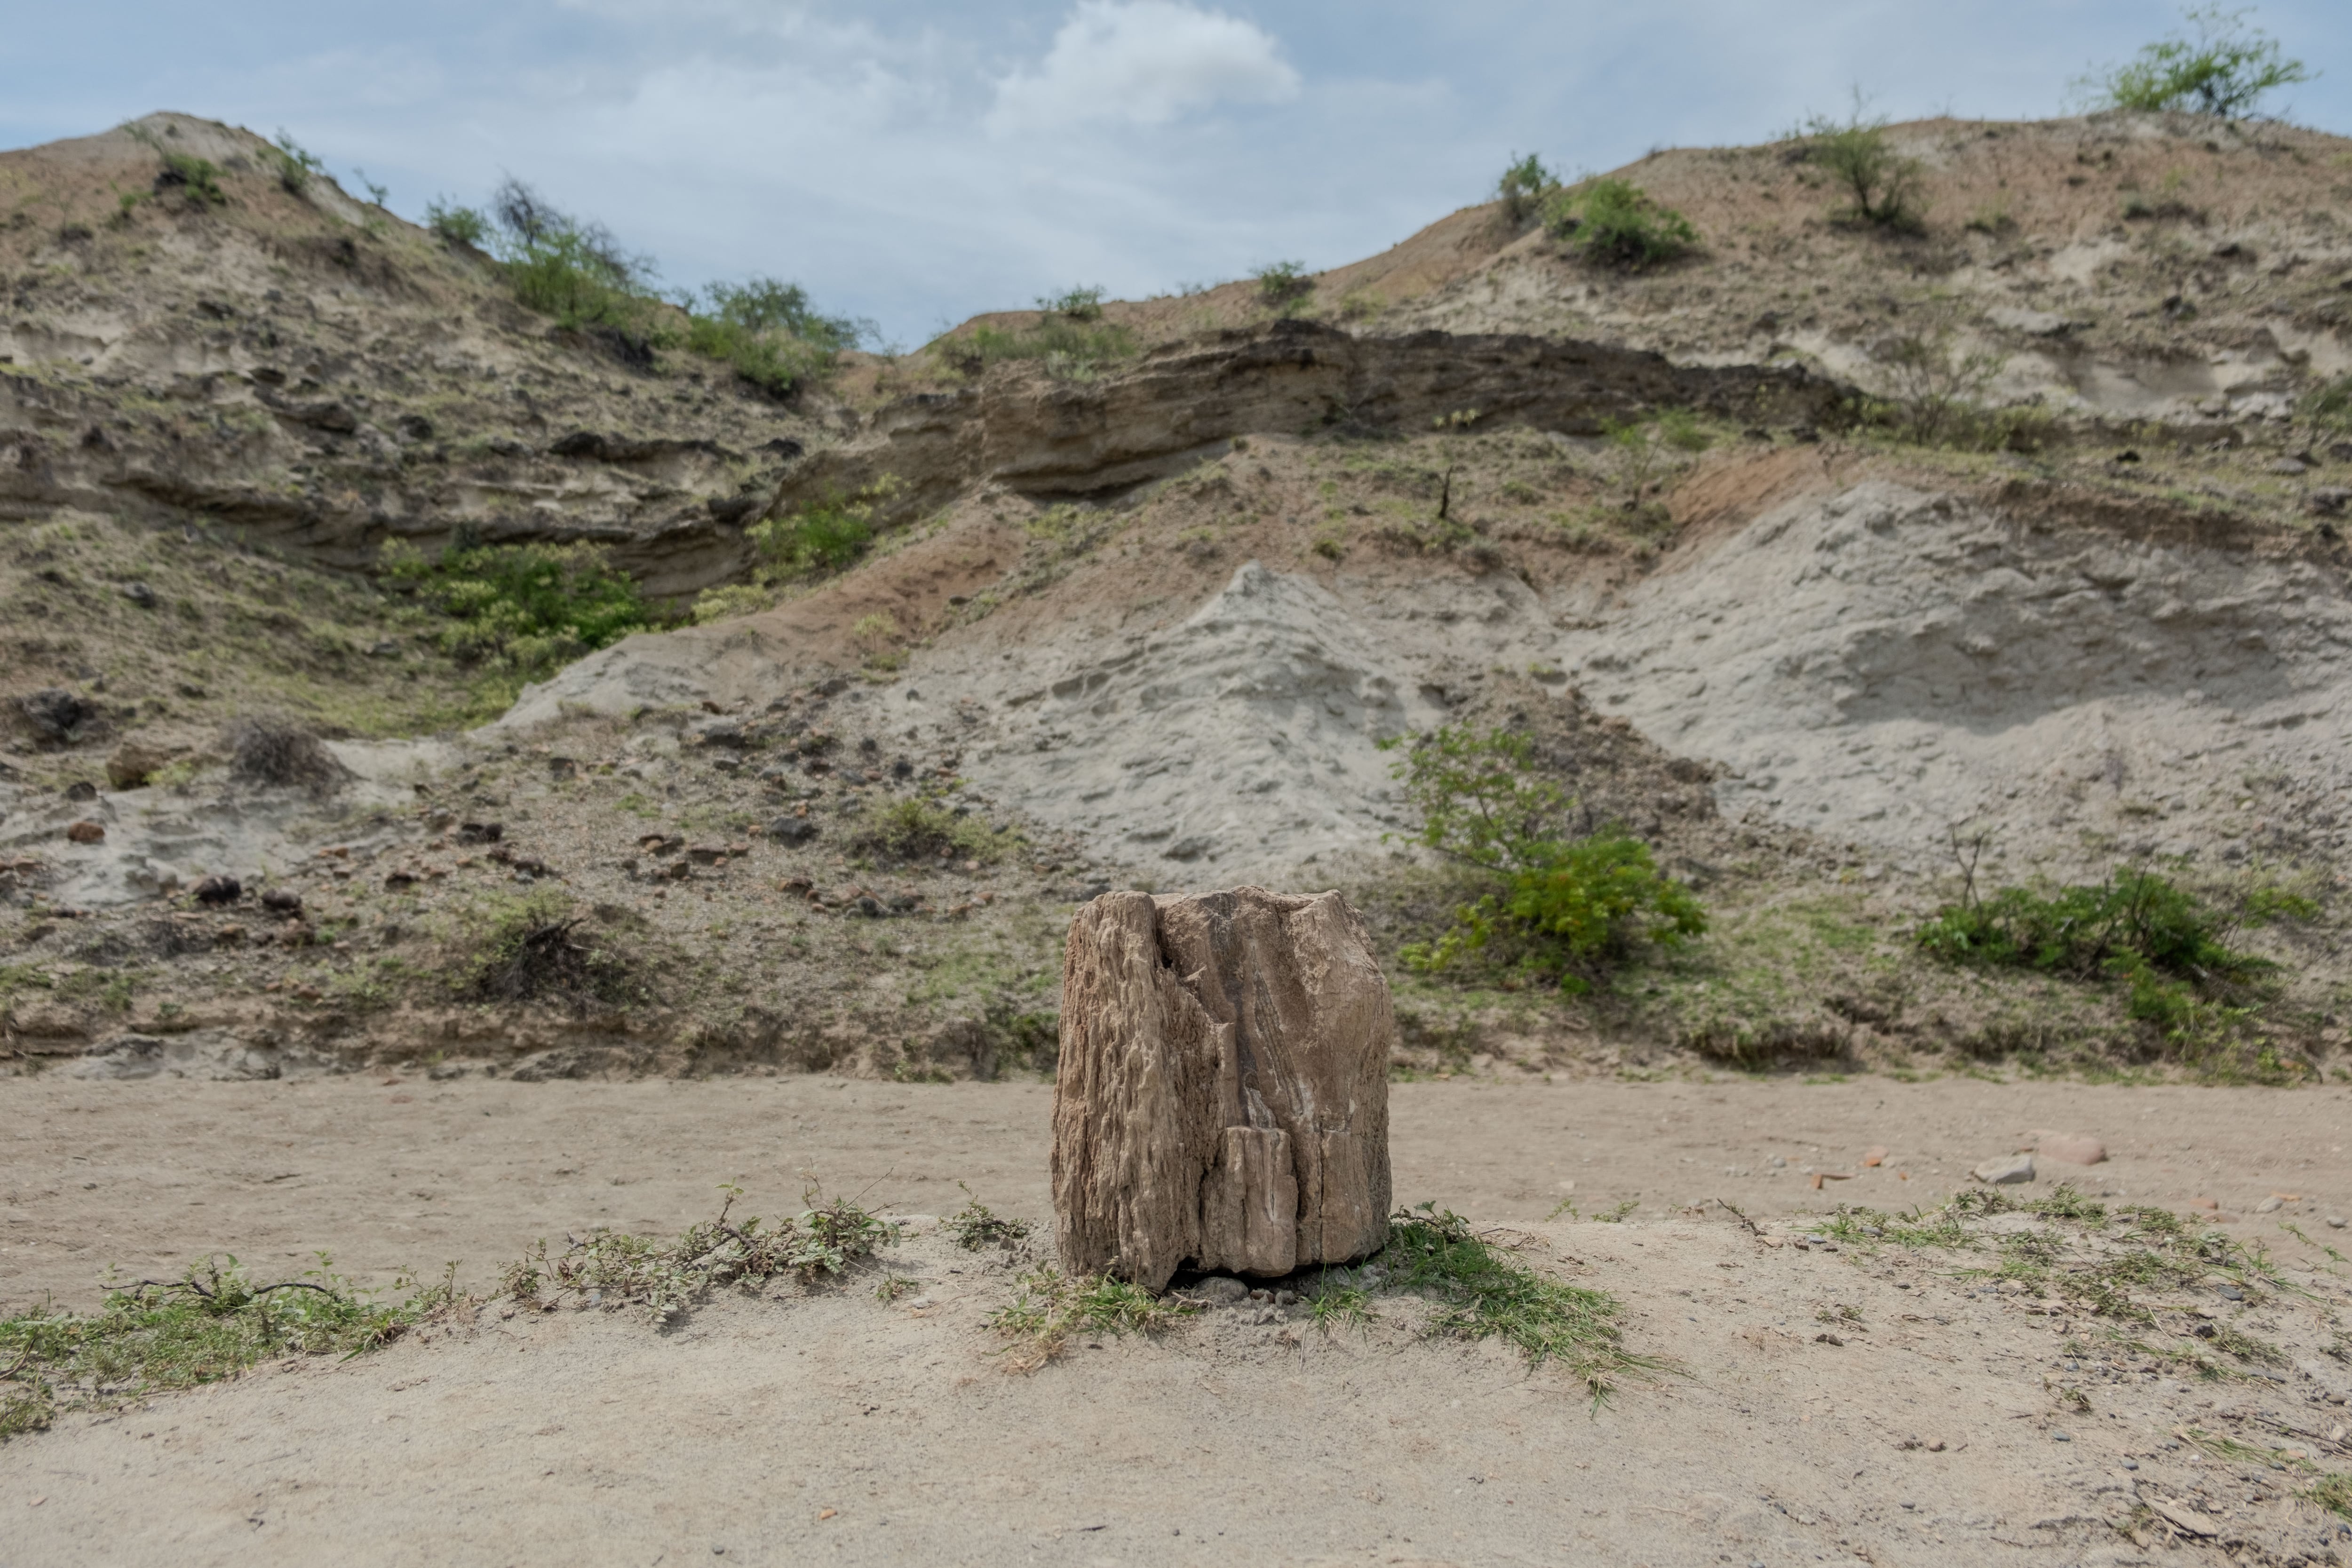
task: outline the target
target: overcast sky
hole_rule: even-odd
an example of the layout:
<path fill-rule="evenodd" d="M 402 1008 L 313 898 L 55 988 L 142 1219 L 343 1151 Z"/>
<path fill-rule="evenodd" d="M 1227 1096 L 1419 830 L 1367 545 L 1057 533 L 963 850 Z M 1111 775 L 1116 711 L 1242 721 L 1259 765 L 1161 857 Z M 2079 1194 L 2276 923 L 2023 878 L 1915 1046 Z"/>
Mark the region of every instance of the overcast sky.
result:
<path fill-rule="evenodd" d="M 1686 0 L 1679 5 L 1504 0 L 877 0 L 863 5 L 768 0 L 235 0 L 203 7 L 153 0 L 0 0 L 0 140 L 12 146 L 88 133 L 164 107 L 296 136 L 355 191 L 359 167 L 412 217 L 436 195 L 475 205 L 509 171 L 656 258 L 674 287 L 761 272 L 803 281 L 824 308 L 877 319 L 889 338 L 911 346 L 950 321 L 1079 283 L 1130 297 L 1235 276 L 1278 258 L 1325 268 L 1371 254 L 1487 191 L 1510 153 L 1534 151 L 1559 168 L 1608 169 L 1655 147 L 1766 140 L 1811 110 L 1843 109 L 1858 85 L 1885 114 L 2030 118 L 2059 111 L 2075 77 L 2179 26 L 2178 7 L 2133 0 Z M 2322 76 L 2273 103 L 2301 122 L 2352 132 L 2352 3 L 2274 0 L 2257 19 Z"/>

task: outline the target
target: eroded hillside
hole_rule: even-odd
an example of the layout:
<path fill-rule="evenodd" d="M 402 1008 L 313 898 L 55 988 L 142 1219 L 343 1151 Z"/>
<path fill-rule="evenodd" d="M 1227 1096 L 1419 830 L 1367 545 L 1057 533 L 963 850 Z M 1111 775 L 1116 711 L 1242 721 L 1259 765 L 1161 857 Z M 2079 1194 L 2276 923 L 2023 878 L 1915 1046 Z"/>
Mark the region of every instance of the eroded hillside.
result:
<path fill-rule="evenodd" d="M 258 139 L 159 117 L 225 169 L 226 207 L 161 196 L 108 216 L 108 181 L 154 177 L 156 148 L 125 133 L 11 156 L 16 205 L 10 588 L 42 618 L 7 690 L 86 705 L 79 725 L 25 707 L 1 839 L 20 907 L 0 1002 L 18 1062 L 86 1074 L 268 1074 L 378 1060 L 546 1074 L 829 1066 L 913 1077 L 1050 1069 L 1061 921 L 1106 886 L 1338 885 L 1368 909 L 1400 990 L 1400 1068 L 1507 1070 L 1835 1061 L 1927 1071 L 1993 1061 L 2290 1079 L 2334 1069 L 2352 999 L 2339 911 L 2351 822 L 2352 557 L 2336 531 L 2352 442 L 2319 394 L 2343 368 L 2345 143 L 2310 132 L 2128 119 L 1897 128 L 1928 172 L 1922 228 L 1875 234 L 1834 222 L 1815 169 L 1788 147 L 1659 154 L 1624 173 L 1692 216 L 1703 247 L 1672 266 L 1619 272 L 1475 207 L 1286 301 L 1244 284 L 1186 299 L 990 318 L 902 360 L 850 355 L 831 384 L 777 403 L 702 364 L 553 331 L 505 297 L 496 264 L 340 198 L 274 184 Z M 1394 742 L 1439 730 L 1521 737 L 1532 775 L 1572 802 L 1575 834 L 1627 833 L 1709 912 L 1703 939 L 1629 952 L 1572 994 L 1504 964 L 1405 964 L 1483 886 L 1419 852 Z M 535 684 L 499 723 L 430 742 L 336 747 L 346 778 L 274 779 L 205 729 L 265 711 L 376 735 L 439 728 L 469 679 L 415 603 L 358 573 L 383 541 L 591 540 L 699 622 L 626 637 Z M 2255 963 L 2162 1019 L 2110 970 L 1955 964 L 1913 940 L 1937 909 L 2137 869 L 2179 883 Z M 1885 376 L 1901 342 L 1982 368 L 1958 420 L 1927 428 Z M 141 742 L 179 759 L 166 773 L 103 765 Z M 234 874 L 236 897 L 195 900 L 203 878 Z"/>

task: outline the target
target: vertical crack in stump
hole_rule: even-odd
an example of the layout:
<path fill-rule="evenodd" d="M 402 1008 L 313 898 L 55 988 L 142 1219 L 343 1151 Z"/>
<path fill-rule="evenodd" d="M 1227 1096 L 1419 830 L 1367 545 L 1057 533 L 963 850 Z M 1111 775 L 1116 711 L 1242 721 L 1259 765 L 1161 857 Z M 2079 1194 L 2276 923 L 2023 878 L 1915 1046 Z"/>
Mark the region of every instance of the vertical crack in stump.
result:
<path fill-rule="evenodd" d="M 1265 1276 L 1363 1257 L 1385 1244 L 1391 1196 L 1387 1133 L 1387 1064 L 1393 1025 L 1388 992 L 1360 921 L 1336 892 L 1297 897 L 1249 887 L 1184 899 L 1116 892 L 1089 902 L 1073 921 L 1066 959 L 1061 1068 L 1055 1109 L 1054 1184 L 1059 1249 L 1066 1268 L 1109 1272 L 1158 1289 L 1181 1266 Z"/>

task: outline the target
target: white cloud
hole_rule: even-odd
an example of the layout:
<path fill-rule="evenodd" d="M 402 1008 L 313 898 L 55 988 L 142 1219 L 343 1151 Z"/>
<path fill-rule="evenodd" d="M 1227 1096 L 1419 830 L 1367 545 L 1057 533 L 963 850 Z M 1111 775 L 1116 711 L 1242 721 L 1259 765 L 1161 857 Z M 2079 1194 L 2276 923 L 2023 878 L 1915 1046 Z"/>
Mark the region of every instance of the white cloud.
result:
<path fill-rule="evenodd" d="M 992 132 L 1047 130 L 1090 121 L 1120 120 L 1140 124 L 1164 124 L 1181 113 L 1221 102 L 1278 103 L 1297 97 L 1299 76 L 1281 57 L 1279 40 L 1251 22 L 1171 0 L 1080 0 L 1035 73 L 1017 73 L 1002 79 L 987 123 Z"/>

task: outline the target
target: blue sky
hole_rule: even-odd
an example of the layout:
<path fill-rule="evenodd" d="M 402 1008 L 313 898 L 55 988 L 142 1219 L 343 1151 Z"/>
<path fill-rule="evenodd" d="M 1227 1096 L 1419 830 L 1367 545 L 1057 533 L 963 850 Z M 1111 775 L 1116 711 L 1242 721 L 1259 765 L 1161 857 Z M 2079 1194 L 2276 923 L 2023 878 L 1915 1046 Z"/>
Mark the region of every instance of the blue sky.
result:
<path fill-rule="evenodd" d="M 435 195 L 475 204 L 509 171 L 657 258 L 673 286 L 761 272 L 803 281 L 824 308 L 871 318 L 906 345 L 965 315 L 1079 283 L 1139 296 L 1290 258 L 1319 268 L 1372 253 L 1486 192 L 1511 152 L 1538 151 L 1556 167 L 1607 169 L 1658 146 L 1757 142 L 1864 89 L 1880 112 L 2028 118 L 2059 111 L 2075 77 L 2179 26 L 2177 7 L 2132 0 L 1686 0 L 1681 5 L 1370 0 L 1008 0 L 993 3 L 880 0 L 862 5 L 762 0 L 415 0 L 400 5 L 254 0 L 199 8 L 152 0 L 0 0 L 0 142 L 15 146 L 89 132 L 162 107 L 293 134 L 355 190 L 361 168 L 411 217 Z M 2352 132 L 2352 4 L 2289 0 L 2263 6 L 2257 21 L 2323 76 L 2275 103 L 2301 122 Z"/>

